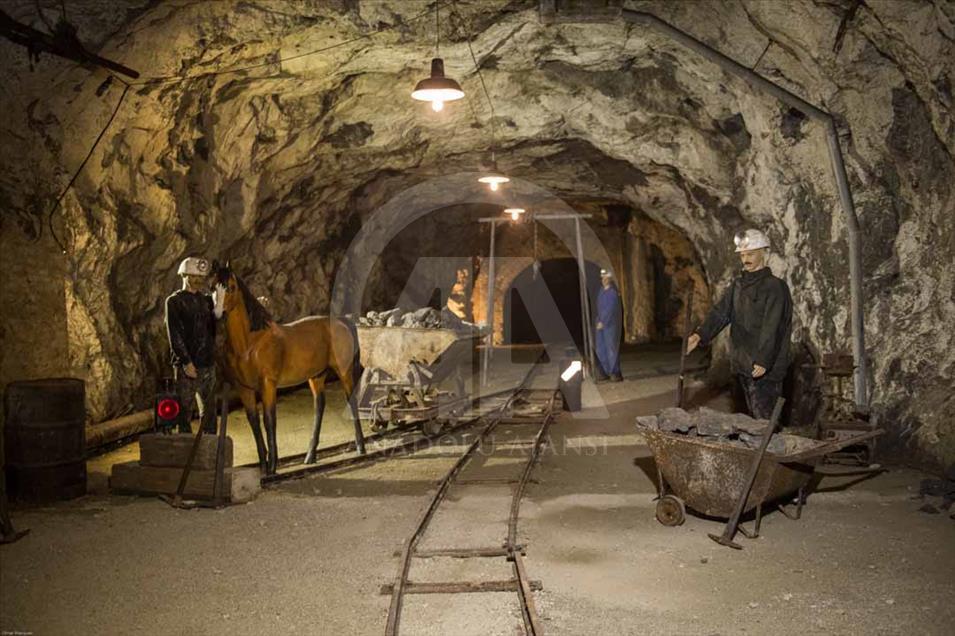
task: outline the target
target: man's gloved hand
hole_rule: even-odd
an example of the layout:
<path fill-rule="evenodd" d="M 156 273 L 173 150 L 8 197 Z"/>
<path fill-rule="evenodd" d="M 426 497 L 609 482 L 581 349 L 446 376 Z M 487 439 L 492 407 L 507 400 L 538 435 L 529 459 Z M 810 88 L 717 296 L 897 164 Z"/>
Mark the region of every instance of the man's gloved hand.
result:
<path fill-rule="evenodd" d="M 186 376 L 192 379 L 197 379 L 198 375 L 196 368 L 191 362 L 184 366 L 184 372 Z"/>
<path fill-rule="evenodd" d="M 755 380 L 761 377 L 766 373 L 766 369 L 758 364 L 753 364 L 752 376 Z"/>
<path fill-rule="evenodd" d="M 686 353 L 688 354 L 692 352 L 698 345 L 700 341 L 700 337 L 698 333 L 693 333 L 688 337 L 687 342 L 687 348 Z"/>
<path fill-rule="evenodd" d="M 603 328 L 603 323 L 598 321 L 596 324 L 596 329 L 598 330 L 602 330 Z"/>

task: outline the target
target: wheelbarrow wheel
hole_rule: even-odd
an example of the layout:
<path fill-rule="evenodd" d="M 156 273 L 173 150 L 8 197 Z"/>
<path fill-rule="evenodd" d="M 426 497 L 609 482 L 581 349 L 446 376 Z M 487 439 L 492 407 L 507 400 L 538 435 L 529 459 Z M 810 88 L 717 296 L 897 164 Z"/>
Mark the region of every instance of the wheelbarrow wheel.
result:
<path fill-rule="evenodd" d="M 662 525 L 670 527 L 678 526 L 683 524 L 685 520 L 685 505 L 681 499 L 673 495 L 664 495 L 658 500 L 656 508 L 656 518 Z"/>

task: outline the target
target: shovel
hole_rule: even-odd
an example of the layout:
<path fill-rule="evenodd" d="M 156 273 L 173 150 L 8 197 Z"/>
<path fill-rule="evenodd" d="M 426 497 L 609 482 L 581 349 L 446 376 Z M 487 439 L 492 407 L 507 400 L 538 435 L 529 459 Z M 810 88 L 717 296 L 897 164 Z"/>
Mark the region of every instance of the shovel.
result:
<path fill-rule="evenodd" d="M 732 515 L 728 521 L 722 535 L 708 534 L 709 538 L 720 544 L 734 549 L 741 550 L 742 546 L 732 541 L 738 528 L 740 518 L 753 485 L 767 447 L 779 420 L 784 402 L 784 398 L 778 398 L 774 407 L 769 424 L 754 458 L 753 463 L 747 476 L 741 496 L 737 503 Z"/>

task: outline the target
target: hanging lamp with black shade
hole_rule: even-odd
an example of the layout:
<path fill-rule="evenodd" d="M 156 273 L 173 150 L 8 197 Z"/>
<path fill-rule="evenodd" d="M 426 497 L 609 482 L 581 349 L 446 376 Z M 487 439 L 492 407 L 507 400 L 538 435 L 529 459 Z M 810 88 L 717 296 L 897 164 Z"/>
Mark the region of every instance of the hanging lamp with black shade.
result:
<path fill-rule="evenodd" d="M 439 39 L 440 29 L 438 4 L 435 9 L 436 21 L 436 37 L 435 56 L 431 62 L 431 76 L 418 82 L 411 94 L 412 98 L 416 100 L 430 102 L 433 110 L 437 112 L 442 110 L 445 102 L 453 101 L 463 98 L 465 94 L 460 85 L 453 79 L 445 76 L 443 59 L 439 55 Z"/>

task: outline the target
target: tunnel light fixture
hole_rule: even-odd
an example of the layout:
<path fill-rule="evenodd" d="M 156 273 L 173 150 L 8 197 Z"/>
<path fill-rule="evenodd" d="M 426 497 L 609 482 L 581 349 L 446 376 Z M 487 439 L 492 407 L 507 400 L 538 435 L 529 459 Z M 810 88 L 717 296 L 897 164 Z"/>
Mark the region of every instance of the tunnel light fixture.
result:
<path fill-rule="evenodd" d="M 564 382 L 568 382 L 577 374 L 581 372 L 582 368 L 582 362 L 579 360 L 572 360 L 569 365 L 563 372 L 560 377 Z"/>
<path fill-rule="evenodd" d="M 431 63 L 431 77 L 419 81 L 411 95 L 416 100 L 430 102 L 433 110 L 437 112 L 442 110 L 445 102 L 453 101 L 463 98 L 465 94 L 458 83 L 453 79 L 444 76 L 444 64 L 442 58 L 434 57 Z"/>
<path fill-rule="evenodd" d="M 440 2 L 435 7 L 435 54 L 431 62 L 431 73 L 429 77 L 418 82 L 411 94 L 412 98 L 416 100 L 430 102 L 433 110 L 439 113 L 443 108 L 445 103 L 463 98 L 465 94 L 460 85 L 453 79 L 445 76 L 443 59 L 439 55 L 440 33 L 440 25 L 439 14 Z"/>
<path fill-rule="evenodd" d="M 501 184 L 509 182 L 510 178 L 495 172 L 483 176 L 478 179 L 479 182 L 487 184 L 492 191 L 497 191 Z"/>
<path fill-rule="evenodd" d="M 492 156 L 490 165 L 487 170 L 478 180 L 480 183 L 484 183 L 488 185 L 491 191 L 498 191 L 500 185 L 510 181 L 509 177 L 505 176 L 498 170 L 495 154 L 492 147 Z"/>
<path fill-rule="evenodd" d="M 509 215 L 512 221 L 519 221 L 521 217 L 525 212 L 525 209 L 521 208 L 514 207 L 510 208 L 505 208 L 504 213 Z"/>

